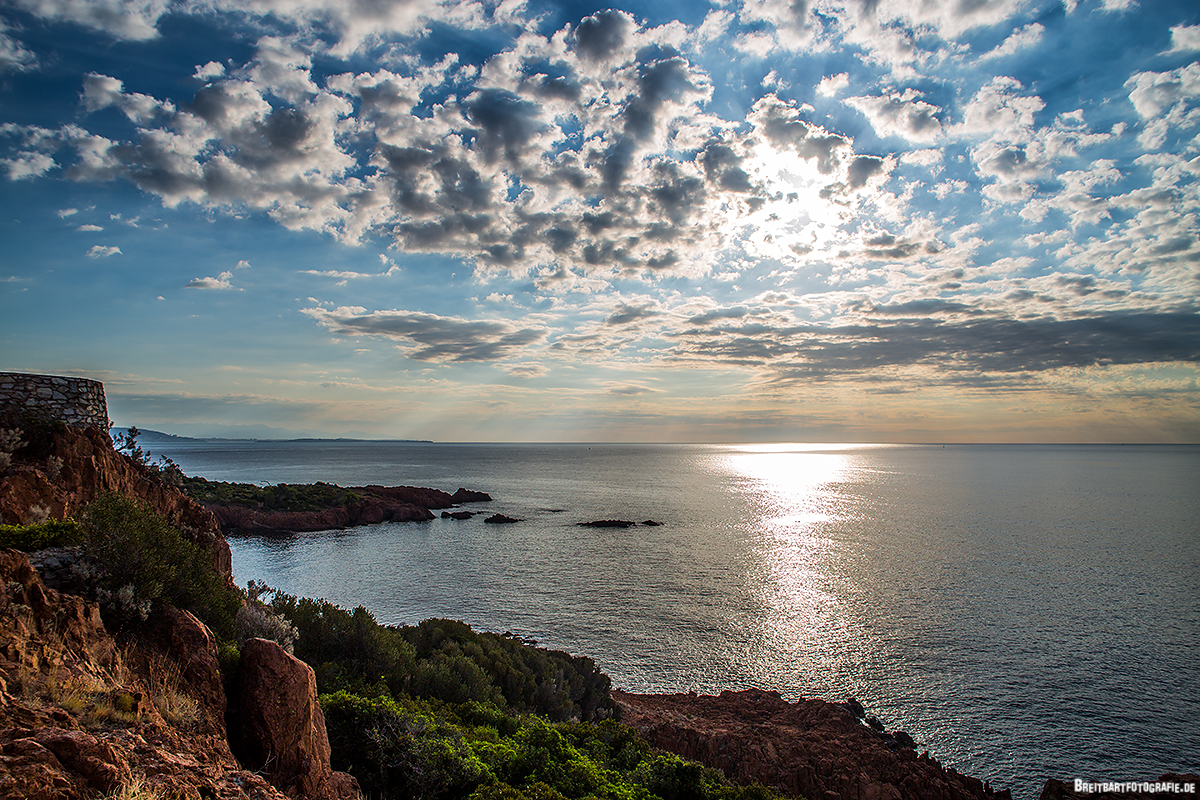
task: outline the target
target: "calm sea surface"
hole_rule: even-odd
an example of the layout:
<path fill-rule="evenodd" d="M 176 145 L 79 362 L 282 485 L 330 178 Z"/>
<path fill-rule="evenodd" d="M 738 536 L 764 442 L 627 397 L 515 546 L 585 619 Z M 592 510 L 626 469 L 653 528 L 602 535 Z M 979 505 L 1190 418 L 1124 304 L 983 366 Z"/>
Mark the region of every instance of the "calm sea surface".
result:
<path fill-rule="evenodd" d="M 858 698 L 891 729 L 904 729 L 943 763 L 1031 799 L 1047 778 L 1148 779 L 1170 770 L 1200 771 L 1200 446 L 1015 445 L 881 446 L 847 445 L 702 446 L 414 444 L 379 442 L 179 442 L 148 447 L 177 461 L 187 473 L 230 481 L 407 485 L 488 490 L 496 500 L 476 508 L 523 518 L 517 525 L 485 525 L 482 519 L 387 524 L 278 539 L 232 538 L 235 576 L 350 607 L 364 604 L 384 624 L 450 616 L 485 630 L 518 632 L 550 647 L 590 655 L 620 688 L 638 692 L 770 688 L 788 697 Z M 660 521 L 662 526 L 587 530 L 574 523 L 605 518 Z"/>

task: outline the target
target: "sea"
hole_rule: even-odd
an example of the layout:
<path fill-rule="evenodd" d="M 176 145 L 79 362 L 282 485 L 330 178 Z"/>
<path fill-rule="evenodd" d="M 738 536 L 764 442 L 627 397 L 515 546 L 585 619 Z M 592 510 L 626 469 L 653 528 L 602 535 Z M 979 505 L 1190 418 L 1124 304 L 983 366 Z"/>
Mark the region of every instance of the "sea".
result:
<path fill-rule="evenodd" d="M 544 646 L 592 657 L 617 687 L 633 692 L 716 692 L 754 687 L 779 691 L 784 698 L 857 699 L 890 730 L 904 730 L 943 764 L 1011 791 L 1017 800 L 1036 799 L 1046 779 L 1145 780 L 1170 772 L 1200 772 L 1200 445 L 872 445 L 444 444 L 359 441 L 172 440 L 148 445 L 192 474 L 223 481 L 406 485 L 487 491 L 494 501 L 468 507 L 485 513 L 468 520 L 393 523 L 280 537 L 231 537 L 235 579 L 371 611 L 382 624 L 411 624 L 430 617 L 458 618 L 481 630 L 518 633 Z M 607 518 L 662 524 L 590 529 L 577 523 Z M 485 515 L 498 512 L 522 520 L 508 525 L 485 524 Z"/>

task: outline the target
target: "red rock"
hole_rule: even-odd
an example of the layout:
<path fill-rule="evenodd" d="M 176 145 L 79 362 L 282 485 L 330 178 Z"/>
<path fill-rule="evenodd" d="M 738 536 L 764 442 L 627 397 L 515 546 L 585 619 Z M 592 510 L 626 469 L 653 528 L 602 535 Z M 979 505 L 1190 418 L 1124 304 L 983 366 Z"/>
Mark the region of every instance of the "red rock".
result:
<path fill-rule="evenodd" d="M 493 500 L 489 493 L 466 489 L 461 487 L 454 492 L 450 499 L 455 503 L 486 502 Z"/>
<path fill-rule="evenodd" d="M 166 656 L 178 671 L 182 679 L 180 688 L 193 697 L 205 712 L 209 726 L 223 735 L 227 700 L 220 672 L 216 638 L 207 626 L 189 612 L 171 607 L 164 607 L 156 610 L 148 621 L 148 631 Z"/>
<path fill-rule="evenodd" d="M 34 740 L 54 754 L 60 763 L 82 776 L 90 786 L 105 792 L 111 791 L 130 781 L 132 776 L 128 764 L 123 761 L 114 747 L 83 731 L 52 729 L 42 729 L 34 733 Z"/>
<path fill-rule="evenodd" d="M 90 800 L 127 784 L 133 775 L 144 776 L 146 786 L 164 797 L 229 800 L 285 800 L 280 792 L 258 776 L 244 770 L 229 752 L 222 715 L 212 714 L 199 725 L 185 719 L 176 726 L 158 714 L 151 699 L 163 684 L 147 666 L 169 664 L 179 671 L 180 685 L 220 709 L 211 696 L 221 692 L 211 635 L 193 616 L 177 611 L 153 619 L 145 641 L 128 643 L 125 658 L 104 627 L 95 604 L 46 588 L 24 554 L 5 550 L 0 554 L 0 798 L 28 800 Z M 84 704 L 128 699 L 136 712 L 132 720 L 96 723 L 60 704 L 75 680 L 93 688 L 84 692 Z M 158 651 L 150 641 L 157 635 L 164 642 Z"/>
<path fill-rule="evenodd" d="M 137 498 L 178 528 L 192 541 L 212 553 L 214 569 L 232 585 L 232 559 L 230 550 L 212 513 L 171 485 L 155 478 L 147 470 L 114 449 L 107 434 L 99 429 L 68 427 L 53 434 L 49 454 L 63 460 L 56 479 L 49 478 L 44 463 L 24 464 L 10 474 L 0 478 L 0 523 L 19 524 L 27 522 L 31 508 L 40 507 L 48 511 L 50 518 L 61 519 L 77 514 L 100 495 L 109 492 Z"/>
<path fill-rule="evenodd" d="M 652 745 L 722 770 L 730 779 L 743 783 L 756 781 L 789 795 L 813 798 L 856 798 L 860 800 L 976 800 L 1009 798 L 1009 791 L 994 792 L 975 779 L 944 769 L 930 758 L 917 758 L 911 749 L 892 750 L 878 733 L 859 723 L 843 705 L 812 699 L 788 704 L 778 693 L 753 689 L 740 692 L 725 691 L 716 697 L 691 694 L 639 695 L 616 691 L 611 694 L 620 711 L 620 721 L 641 731 Z"/>
<path fill-rule="evenodd" d="M 334 773 L 330 765 L 330 748 L 322 711 L 318 702 L 315 675 L 311 667 L 287 653 L 275 642 L 262 639 L 252 639 L 243 644 L 237 677 L 237 715 L 231 723 L 230 740 L 240 761 L 252 769 L 265 771 L 269 782 L 291 797 L 333 800 L 358 796 L 357 785 L 350 776 Z"/>

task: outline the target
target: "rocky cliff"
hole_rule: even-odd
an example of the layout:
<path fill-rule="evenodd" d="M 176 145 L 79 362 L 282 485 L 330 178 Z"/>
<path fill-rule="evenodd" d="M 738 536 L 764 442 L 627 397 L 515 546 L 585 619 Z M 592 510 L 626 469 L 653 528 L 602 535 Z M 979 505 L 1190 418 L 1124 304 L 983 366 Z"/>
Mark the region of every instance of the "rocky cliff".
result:
<path fill-rule="evenodd" d="M 359 795 L 351 776 L 333 772 L 314 681 L 259 681 L 240 691 L 238 712 L 228 716 L 239 726 L 259 717 L 254 709 L 270 709 L 270 719 L 288 721 L 292 727 L 252 727 L 248 739 L 257 752 L 270 752 L 275 763 L 288 765 L 288 770 L 249 770 L 233 756 L 226 730 L 227 704 L 214 636 L 190 613 L 168 608 L 157 611 L 138 635 L 120 643 L 107 632 L 95 604 L 45 587 L 23 553 L 0 550 L 0 752 L 0 798 L 93 800 L 98 792 L 110 793 L 140 786 L 164 797 L 269 800 L 349 800 Z M 246 674 L 258 674 L 261 661 L 286 664 L 293 670 L 312 672 L 274 643 L 252 640 Z M 308 720 L 304 738 L 292 734 L 296 720 Z"/>
<path fill-rule="evenodd" d="M 0 476 L 0 524 L 25 524 L 43 519 L 63 519 L 77 514 L 100 495 L 109 492 L 137 498 L 182 531 L 189 539 L 212 553 L 214 569 L 232 582 L 232 557 L 215 516 L 172 486 L 156 478 L 152 472 L 116 450 L 106 433 L 96 428 L 64 427 L 49 434 L 25 457 L 16 459 L 7 475 Z"/>
<path fill-rule="evenodd" d="M 641 731 L 652 745 L 722 770 L 729 777 L 740 782 L 757 781 L 793 796 L 866 800 L 1008 800 L 1009 791 L 996 791 L 982 782 L 944 767 L 926 753 L 918 755 L 905 735 L 887 735 L 859 722 L 848 706 L 814 699 L 789 704 L 778 693 L 752 689 L 738 692 L 726 691 L 715 697 L 691 694 L 641 695 L 613 691 L 623 722 Z"/>
<path fill-rule="evenodd" d="M 24 555 L 12 550 L 0 552 L 0 703 L 0 798 L 90 800 L 99 792 L 111 792 L 133 785 L 167 790 L 182 797 L 249 798 L 265 800 L 283 800 L 284 796 L 262 778 L 240 767 L 230 751 L 224 733 L 224 693 L 215 670 L 216 652 L 210 636 L 190 614 L 152 621 L 156 635 L 120 646 L 104 628 L 97 606 L 45 587 Z M 214 669 L 199 672 L 185 665 L 194 660 L 207 661 Z M 178 643 L 200 641 L 200 646 L 181 653 Z"/>
<path fill-rule="evenodd" d="M 96 603 L 47 587 L 24 553 L 0 549 L 0 798 L 94 800 L 98 795 L 145 790 L 140 796 L 267 800 L 349 800 L 360 795 L 352 777 L 333 772 L 314 680 L 262 681 L 241 688 L 231 712 L 213 633 L 190 613 L 169 607 L 158 607 L 143 624 L 118 640 L 107 631 Z M 148 505 L 212 554 L 213 569 L 231 582 L 231 555 L 214 516 L 138 463 L 115 451 L 105 432 L 94 429 L 67 428 L 47 434 L 10 463 L 0 479 L 0 522 L 25 523 L 74 515 L 106 491 L 128 496 Z M 287 665 L 294 672 L 313 672 L 272 642 L 250 641 L 234 674 L 252 675 L 264 663 Z M 229 744 L 228 722 L 240 733 L 237 741 L 287 770 L 239 762 Z M 256 709 L 269 709 L 273 720 L 307 719 L 302 736 L 294 736 L 294 726 L 250 725 Z"/>

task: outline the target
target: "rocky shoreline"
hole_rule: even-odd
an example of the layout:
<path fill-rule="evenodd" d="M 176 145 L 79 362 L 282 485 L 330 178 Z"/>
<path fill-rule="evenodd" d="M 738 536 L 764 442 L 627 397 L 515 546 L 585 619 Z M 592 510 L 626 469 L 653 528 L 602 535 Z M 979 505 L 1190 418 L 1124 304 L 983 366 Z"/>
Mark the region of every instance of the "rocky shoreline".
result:
<path fill-rule="evenodd" d="M 622 722 L 640 731 L 652 745 L 721 770 L 737 782 L 758 781 L 792 797 L 821 798 L 860 798 L 864 800 L 1011 800 L 1010 790 L 995 790 L 986 783 L 943 766 L 927 752 L 918 755 L 911 738 L 901 732 L 889 734 L 861 721 L 862 707 L 855 702 L 833 703 L 815 698 L 788 703 L 777 692 L 751 689 L 725 692 L 717 696 L 686 694 L 640 695 L 614 690 L 612 695 L 620 710 Z"/>

